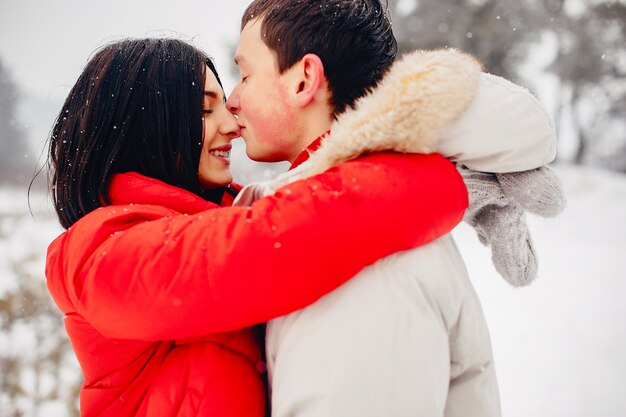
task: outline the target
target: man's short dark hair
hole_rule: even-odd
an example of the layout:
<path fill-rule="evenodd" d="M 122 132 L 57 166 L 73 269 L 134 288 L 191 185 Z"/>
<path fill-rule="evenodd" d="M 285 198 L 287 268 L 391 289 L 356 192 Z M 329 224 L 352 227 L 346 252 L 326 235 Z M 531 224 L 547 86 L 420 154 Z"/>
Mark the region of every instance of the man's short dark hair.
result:
<path fill-rule="evenodd" d="M 387 8 L 378 0 L 322 0 L 318 1 L 298 0 L 255 0 L 248 7 L 242 19 L 241 30 L 251 21 L 262 18 L 262 38 L 266 45 L 277 54 L 279 70 L 282 74 L 308 53 L 316 54 L 323 62 L 326 76 L 329 81 L 335 115 L 352 106 L 356 100 L 377 84 L 397 56 L 397 43 L 392 31 Z"/>

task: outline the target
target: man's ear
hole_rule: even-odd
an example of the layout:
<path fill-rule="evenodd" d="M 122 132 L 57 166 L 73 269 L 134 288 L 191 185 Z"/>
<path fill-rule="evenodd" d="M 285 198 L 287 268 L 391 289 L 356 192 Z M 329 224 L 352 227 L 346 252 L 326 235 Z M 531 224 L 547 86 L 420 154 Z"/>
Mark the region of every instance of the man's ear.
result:
<path fill-rule="evenodd" d="M 301 108 L 305 108 L 313 102 L 320 91 L 327 83 L 323 64 L 319 56 L 312 54 L 305 54 L 298 64 L 297 85 L 295 85 L 295 101 L 297 106 Z"/>

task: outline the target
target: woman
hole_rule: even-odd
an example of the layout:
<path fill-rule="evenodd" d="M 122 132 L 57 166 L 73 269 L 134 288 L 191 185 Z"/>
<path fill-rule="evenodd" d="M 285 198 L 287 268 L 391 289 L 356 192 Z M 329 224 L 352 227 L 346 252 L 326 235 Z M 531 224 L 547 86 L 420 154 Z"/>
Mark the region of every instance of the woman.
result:
<path fill-rule="evenodd" d="M 68 97 L 51 135 L 50 156 L 53 197 L 61 224 L 68 229 L 49 246 L 46 269 L 49 291 L 66 318 L 66 327 L 85 377 L 81 393 L 81 416 L 263 416 L 265 409 L 264 367 L 260 346 L 251 326 L 302 308 L 340 285 L 367 265 L 388 254 L 426 243 L 450 231 L 459 221 L 468 202 L 464 185 L 452 165 L 438 156 L 380 154 L 341 164 L 319 175 L 289 185 L 247 207 L 228 207 L 234 194 L 229 166 L 230 141 L 239 135 L 237 122 L 224 106 L 224 94 L 214 66 L 204 53 L 181 41 L 168 39 L 124 40 L 104 47 L 90 60 Z M 359 247 L 348 256 L 336 256 L 346 247 Z M 366 188 L 373 176 L 386 178 Z M 316 252 L 316 259 L 302 256 Z"/>

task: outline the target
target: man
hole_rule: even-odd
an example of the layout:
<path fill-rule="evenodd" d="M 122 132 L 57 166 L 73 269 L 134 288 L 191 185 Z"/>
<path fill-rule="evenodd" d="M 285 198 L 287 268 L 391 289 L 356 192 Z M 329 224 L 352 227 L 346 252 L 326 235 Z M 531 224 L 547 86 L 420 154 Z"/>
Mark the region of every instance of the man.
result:
<path fill-rule="evenodd" d="M 303 310 L 272 321 L 268 324 L 267 347 L 273 416 L 461 416 L 497 416 L 501 412 L 488 332 L 478 299 L 467 276 L 463 262 L 450 235 L 423 247 L 388 258 L 362 272 L 349 283 Z M 320 2 L 289 0 L 256 0 L 245 11 L 235 60 L 242 77 L 226 103 L 238 118 L 249 158 L 266 162 L 289 161 L 294 169 L 305 162 L 321 145 L 335 119 L 378 83 L 394 61 L 396 44 L 385 10 L 377 0 L 331 0 Z"/>
<path fill-rule="evenodd" d="M 241 74 L 241 79 L 227 101 L 227 106 L 238 116 L 249 158 L 265 162 L 288 161 L 292 163 L 300 156 L 299 163 L 306 159 L 305 149 L 312 151 L 320 144 L 321 138 L 329 129 L 334 117 L 352 105 L 356 99 L 377 83 L 396 57 L 397 45 L 384 12 L 378 1 L 342 1 L 310 2 L 265 0 L 253 2 L 245 12 L 242 23 L 242 32 L 235 58 Z M 377 34 L 377 39 L 367 38 L 372 33 Z M 269 23 L 266 16 L 270 9 L 271 19 Z"/>

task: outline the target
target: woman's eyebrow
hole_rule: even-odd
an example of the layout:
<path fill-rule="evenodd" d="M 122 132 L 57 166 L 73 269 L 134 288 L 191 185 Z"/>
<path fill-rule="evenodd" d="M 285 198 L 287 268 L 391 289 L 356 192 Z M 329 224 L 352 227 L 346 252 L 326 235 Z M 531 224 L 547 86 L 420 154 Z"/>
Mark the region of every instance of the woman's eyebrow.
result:
<path fill-rule="evenodd" d="M 204 96 L 212 99 L 219 100 L 221 96 L 221 100 L 224 104 L 226 102 L 226 98 L 224 94 L 219 94 L 214 91 L 206 91 L 205 89 L 204 94 Z"/>

